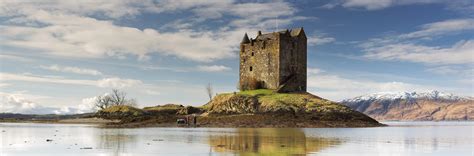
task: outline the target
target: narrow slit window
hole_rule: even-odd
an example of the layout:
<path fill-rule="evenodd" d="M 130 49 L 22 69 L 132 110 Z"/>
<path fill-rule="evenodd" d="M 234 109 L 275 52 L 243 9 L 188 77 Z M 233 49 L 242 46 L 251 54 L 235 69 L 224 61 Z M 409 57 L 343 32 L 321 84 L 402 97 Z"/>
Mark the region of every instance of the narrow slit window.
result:
<path fill-rule="evenodd" d="M 253 69 L 251 65 L 250 67 L 250 71 L 254 70 Z"/>
<path fill-rule="evenodd" d="M 253 53 L 252 51 L 251 56 L 254 56 L 254 52 Z"/>

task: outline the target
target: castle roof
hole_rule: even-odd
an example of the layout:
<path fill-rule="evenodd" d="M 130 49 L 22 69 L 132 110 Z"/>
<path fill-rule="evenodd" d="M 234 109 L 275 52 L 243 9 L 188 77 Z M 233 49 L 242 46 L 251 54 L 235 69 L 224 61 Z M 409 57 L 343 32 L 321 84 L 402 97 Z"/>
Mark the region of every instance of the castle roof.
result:
<path fill-rule="evenodd" d="M 256 38 L 256 40 L 260 40 L 273 39 L 275 38 L 275 35 L 272 33 L 265 33 L 267 34 L 258 35 Z"/>
<path fill-rule="evenodd" d="M 241 44 L 250 43 L 250 40 L 246 32 L 241 42 Z"/>
<path fill-rule="evenodd" d="M 304 32 L 303 28 L 301 27 L 299 28 L 295 28 L 290 31 L 290 35 L 293 37 L 300 35 L 300 33 Z"/>
<path fill-rule="evenodd" d="M 302 33 L 304 33 L 304 31 L 302 27 L 298 28 L 296 28 L 289 30 L 291 31 L 287 30 L 283 30 L 276 32 L 261 34 L 256 37 L 256 40 L 261 40 L 274 39 L 275 37 L 275 33 L 284 34 L 290 33 L 289 34 L 290 36 L 295 37 L 301 34 Z"/>

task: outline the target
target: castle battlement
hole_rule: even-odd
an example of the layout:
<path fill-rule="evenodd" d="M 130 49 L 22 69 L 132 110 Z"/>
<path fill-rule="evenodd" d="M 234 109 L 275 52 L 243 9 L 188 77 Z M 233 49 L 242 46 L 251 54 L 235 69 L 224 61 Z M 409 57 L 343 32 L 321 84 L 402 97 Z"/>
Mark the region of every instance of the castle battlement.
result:
<path fill-rule="evenodd" d="M 306 75 L 307 65 L 307 39 L 303 28 L 298 28 L 294 29 L 262 34 L 260 30 L 254 39 L 250 38 L 245 34 L 240 45 L 240 77 L 239 86 L 241 90 L 248 90 L 260 88 L 273 89 L 283 92 L 306 91 L 307 81 Z"/>

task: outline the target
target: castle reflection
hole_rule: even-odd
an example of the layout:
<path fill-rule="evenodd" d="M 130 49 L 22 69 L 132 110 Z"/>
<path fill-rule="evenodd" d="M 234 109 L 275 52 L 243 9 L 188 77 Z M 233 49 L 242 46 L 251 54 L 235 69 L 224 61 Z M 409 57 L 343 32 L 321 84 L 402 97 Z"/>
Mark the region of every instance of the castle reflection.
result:
<path fill-rule="evenodd" d="M 259 128 L 257 129 L 251 128 L 236 129 L 236 133 L 232 133 L 228 135 L 211 135 L 209 138 L 209 142 L 212 152 L 227 153 L 232 153 L 242 155 L 304 155 L 310 153 L 316 153 L 321 150 L 341 144 L 342 140 L 327 138 L 314 138 L 306 137 L 305 133 L 300 129 L 286 129 L 264 128 Z"/>

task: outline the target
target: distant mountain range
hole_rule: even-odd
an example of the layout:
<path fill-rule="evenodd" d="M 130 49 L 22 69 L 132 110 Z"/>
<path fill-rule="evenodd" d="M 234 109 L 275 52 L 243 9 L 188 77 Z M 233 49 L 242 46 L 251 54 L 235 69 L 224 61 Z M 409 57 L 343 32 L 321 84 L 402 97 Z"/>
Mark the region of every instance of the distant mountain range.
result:
<path fill-rule="evenodd" d="M 356 97 L 351 99 L 347 99 L 339 102 L 378 120 L 425 120 L 429 121 L 432 120 L 436 121 L 445 120 L 474 120 L 474 97 L 463 97 L 437 91 L 430 91 L 428 92 L 383 92 L 370 94 Z"/>

